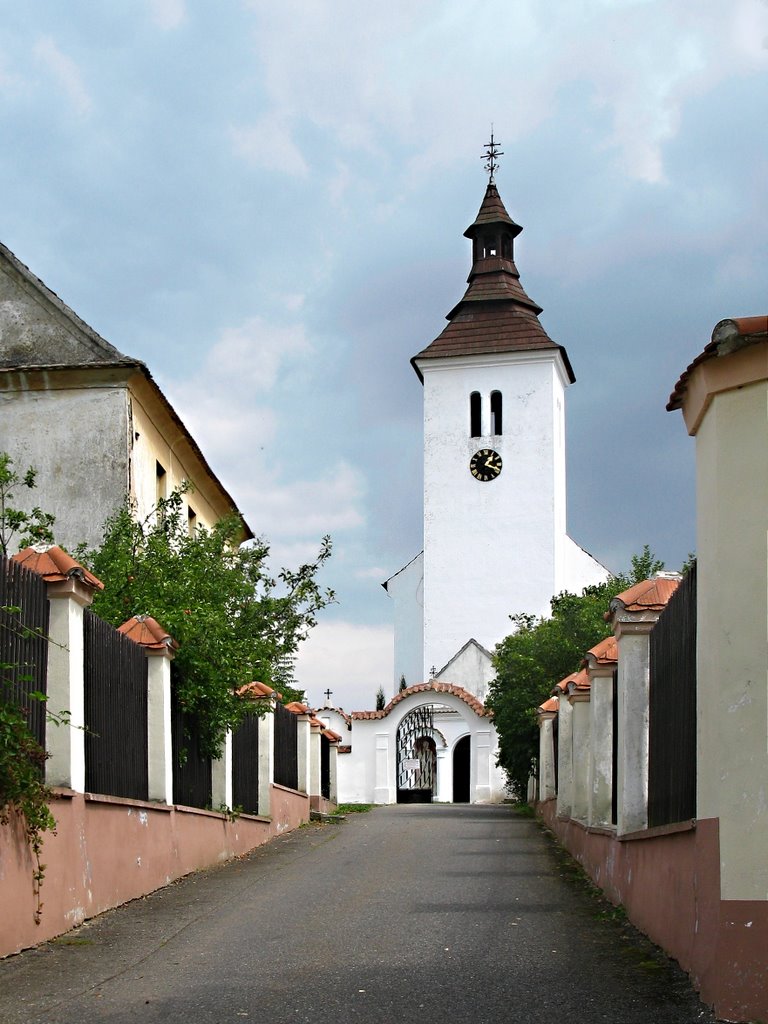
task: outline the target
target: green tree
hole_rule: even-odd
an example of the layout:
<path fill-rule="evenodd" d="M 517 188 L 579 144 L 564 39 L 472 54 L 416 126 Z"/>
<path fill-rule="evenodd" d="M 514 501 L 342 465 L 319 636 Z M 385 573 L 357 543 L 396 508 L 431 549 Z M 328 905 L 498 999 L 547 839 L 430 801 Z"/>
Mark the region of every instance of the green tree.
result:
<path fill-rule="evenodd" d="M 0 452 L 0 553 L 7 557 L 14 537 L 16 537 L 18 547 L 22 548 L 36 542 L 53 542 L 53 537 L 51 529 L 55 521 L 55 515 L 43 512 L 37 505 L 29 512 L 14 507 L 14 492 L 19 486 L 32 490 L 36 483 L 36 470 L 30 466 L 23 474 L 13 469 L 13 460 L 7 452 Z"/>
<path fill-rule="evenodd" d="M 47 755 L 30 730 L 28 709 L 19 703 L 20 684 L 35 682 L 18 659 L 20 644 L 33 631 L 24 622 L 24 609 L 14 605 L 0 604 L 0 825 L 8 825 L 16 814 L 21 818 L 25 837 L 33 857 L 33 891 L 36 901 L 35 922 L 39 924 L 42 908 L 40 890 L 45 870 L 40 858 L 44 831 L 55 832 L 56 822 L 49 808 L 52 792 L 45 782 L 44 766 Z M 30 467 L 21 476 L 13 468 L 13 460 L 7 452 L 0 452 L 0 557 L 7 558 L 13 537 L 21 548 L 35 541 L 52 541 L 51 528 L 56 518 L 36 507 L 29 513 L 13 507 L 13 492 L 18 487 L 35 488 L 36 471 Z M 41 691 L 31 691 L 26 698 L 29 702 L 46 700 Z M 66 724 L 66 716 L 47 716 L 56 724 Z"/>
<path fill-rule="evenodd" d="M 586 652 L 610 633 L 610 625 L 603 619 L 613 597 L 665 567 L 645 545 L 641 554 L 632 557 L 630 570 L 599 585 L 588 587 L 579 596 L 565 591 L 551 600 L 551 616 L 544 619 L 524 614 L 511 617 L 515 630 L 496 647 L 493 660 L 495 671 L 486 703 L 492 709 L 499 738 L 499 761 L 517 794 L 526 793 L 527 780 L 538 752 L 538 731 L 536 709 L 548 696 L 553 686 L 570 673 L 577 670 Z"/>
<path fill-rule="evenodd" d="M 378 711 L 384 710 L 386 701 L 385 694 L 383 689 L 384 688 L 380 686 L 376 694 L 376 698 L 375 709 Z"/>
<path fill-rule="evenodd" d="M 102 545 L 95 551 L 77 550 L 77 556 L 106 586 L 94 601 L 94 611 L 116 627 L 137 613 L 151 615 L 180 643 L 173 666 L 176 692 L 185 710 L 198 718 L 204 747 L 214 756 L 219 752 L 226 730 L 235 726 L 244 712 L 243 703 L 236 695 L 236 689 L 254 679 L 280 688 L 287 698 L 301 695 L 285 691 L 285 667 L 316 622 L 317 613 L 335 598 L 332 591 L 319 588 L 317 572 L 331 555 L 331 541 L 324 537 L 316 560 L 293 571 L 284 568 L 274 577 L 267 571 L 268 545 L 263 539 L 240 547 L 242 524 L 237 516 L 226 517 L 209 530 L 199 527 L 192 537 L 182 510 L 182 491 L 176 491 L 143 521 L 138 521 L 131 506 L 123 506 L 107 521 Z"/>

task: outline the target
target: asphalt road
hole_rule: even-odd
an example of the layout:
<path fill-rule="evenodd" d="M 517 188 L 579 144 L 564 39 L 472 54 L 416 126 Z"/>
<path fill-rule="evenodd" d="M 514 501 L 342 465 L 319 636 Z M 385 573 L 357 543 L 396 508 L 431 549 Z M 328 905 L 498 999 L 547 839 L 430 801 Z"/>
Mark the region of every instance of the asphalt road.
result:
<path fill-rule="evenodd" d="M 653 1024 L 713 1021 L 679 970 L 596 897 L 535 823 L 503 806 L 392 806 L 349 816 L 343 824 L 308 825 L 232 864 L 197 874 L 89 922 L 64 937 L 0 962 L 0 1022 L 59 1024 L 183 1022 L 187 1024 L 236 1024 L 249 1019 L 263 1024 L 415 1021 L 419 1024 L 487 1024 L 491 1022 Z"/>

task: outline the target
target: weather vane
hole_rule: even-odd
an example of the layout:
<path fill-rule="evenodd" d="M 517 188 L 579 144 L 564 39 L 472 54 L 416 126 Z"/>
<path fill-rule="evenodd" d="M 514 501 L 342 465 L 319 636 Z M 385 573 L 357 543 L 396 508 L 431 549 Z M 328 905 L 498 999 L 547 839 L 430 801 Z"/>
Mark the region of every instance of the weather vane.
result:
<path fill-rule="evenodd" d="M 489 184 L 493 184 L 495 172 L 499 165 L 497 158 L 504 154 L 495 142 L 492 123 L 491 128 L 490 141 L 485 144 L 486 150 L 481 157 L 485 162 L 484 166 L 489 175 Z"/>

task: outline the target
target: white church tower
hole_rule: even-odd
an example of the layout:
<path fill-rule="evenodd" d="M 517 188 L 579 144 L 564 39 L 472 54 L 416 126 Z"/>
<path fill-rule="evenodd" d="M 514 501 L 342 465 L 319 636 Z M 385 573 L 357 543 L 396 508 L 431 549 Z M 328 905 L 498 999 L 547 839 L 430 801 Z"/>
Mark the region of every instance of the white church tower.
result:
<path fill-rule="evenodd" d="M 546 616 L 552 596 L 566 589 L 576 592 L 607 577 L 607 571 L 566 535 L 565 390 L 575 379 L 566 351 L 548 337 L 537 316 L 543 311 L 523 290 L 514 260 L 514 242 L 522 230 L 507 213 L 494 181 L 497 151 L 492 136 L 488 156 L 489 183 L 477 217 L 464 234 L 472 241 L 472 265 L 464 298 L 447 314 L 448 324 L 441 334 L 411 360 L 424 388 L 424 553 L 384 584 L 395 601 L 395 681 L 405 674 L 408 684 L 435 678 L 463 686 L 482 700 L 492 673 L 489 651 L 513 629 L 509 616 L 521 612 Z"/>

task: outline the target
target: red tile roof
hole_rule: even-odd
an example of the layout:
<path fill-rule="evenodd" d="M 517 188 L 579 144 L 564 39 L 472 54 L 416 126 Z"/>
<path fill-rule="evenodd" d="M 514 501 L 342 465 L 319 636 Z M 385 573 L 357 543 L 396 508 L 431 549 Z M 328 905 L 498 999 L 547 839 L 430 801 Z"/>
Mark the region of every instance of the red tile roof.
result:
<path fill-rule="evenodd" d="M 625 611 L 662 611 L 680 584 L 681 577 L 677 574 L 658 575 L 637 584 L 615 597 L 611 602 L 611 610 L 614 611 L 617 605 L 621 604 Z"/>
<path fill-rule="evenodd" d="M 429 692 L 451 694 L 462 700 L 478 715 L 484 717 L 491 717 L 491 711 L 485 707 L 479 699 L 461 687 L 453 684 L 433 681 L 432 682 L 413 685 L 401 691 L 380 711 L 366 711 L 352 712 L 350 717 L 354 720 L 368 720 L 385 718 L 397 704 L 411 696 L 420 693 Z"/>
<path fill-rule="evenodd" d="M 12 556 L 12 560 L 41 576 L 48 582 L 59 582 L 72 578 L 76 578 L 94 590 L 104 590 L 104 584 L 95 576 L 77 562 L 59 547 L 55 545 L 32 545 Z"/>
<path fill-rule="evenodd" d="M 322 734 L 327 738 L 333 743 L 339 743 L 341 740 L 343 738 L 332 730 L 325 728 Z"/>
<path fill-rule="evenodd" d="M 338 750 L 338 754 L 350 754 L 352 749 L 351 745 L 339 745 Z"/>
<path fill-rule="evenodd" d="M 540 713 L 557 712 L 559 707 L 559 701 L 557 697 L 551 697 L 538 707 L 537 711 Z"/>
<path fill-rule="evenodd" d="M 175 639 L 165 630 L 159 624 L 154 618 L 144 615 L 137 615 L 128 620 L 120 626 L 118 630 L 139 645 L 151 650 L 169 649 L 174 650 L 178 649 L 179 645 Z"/>
<path fill-rule="evenodd" d="M 687 391 L 689 378 L 697 366 L 709 359 L 729 354 L 740 341 L 743 345 L 768 340 L 768 315 L 726 319 L 719 322 L 713 330 L 711 340 L 681 375 L 672 392 L 666 407 L 668 411 L 680 409 Z"/>

